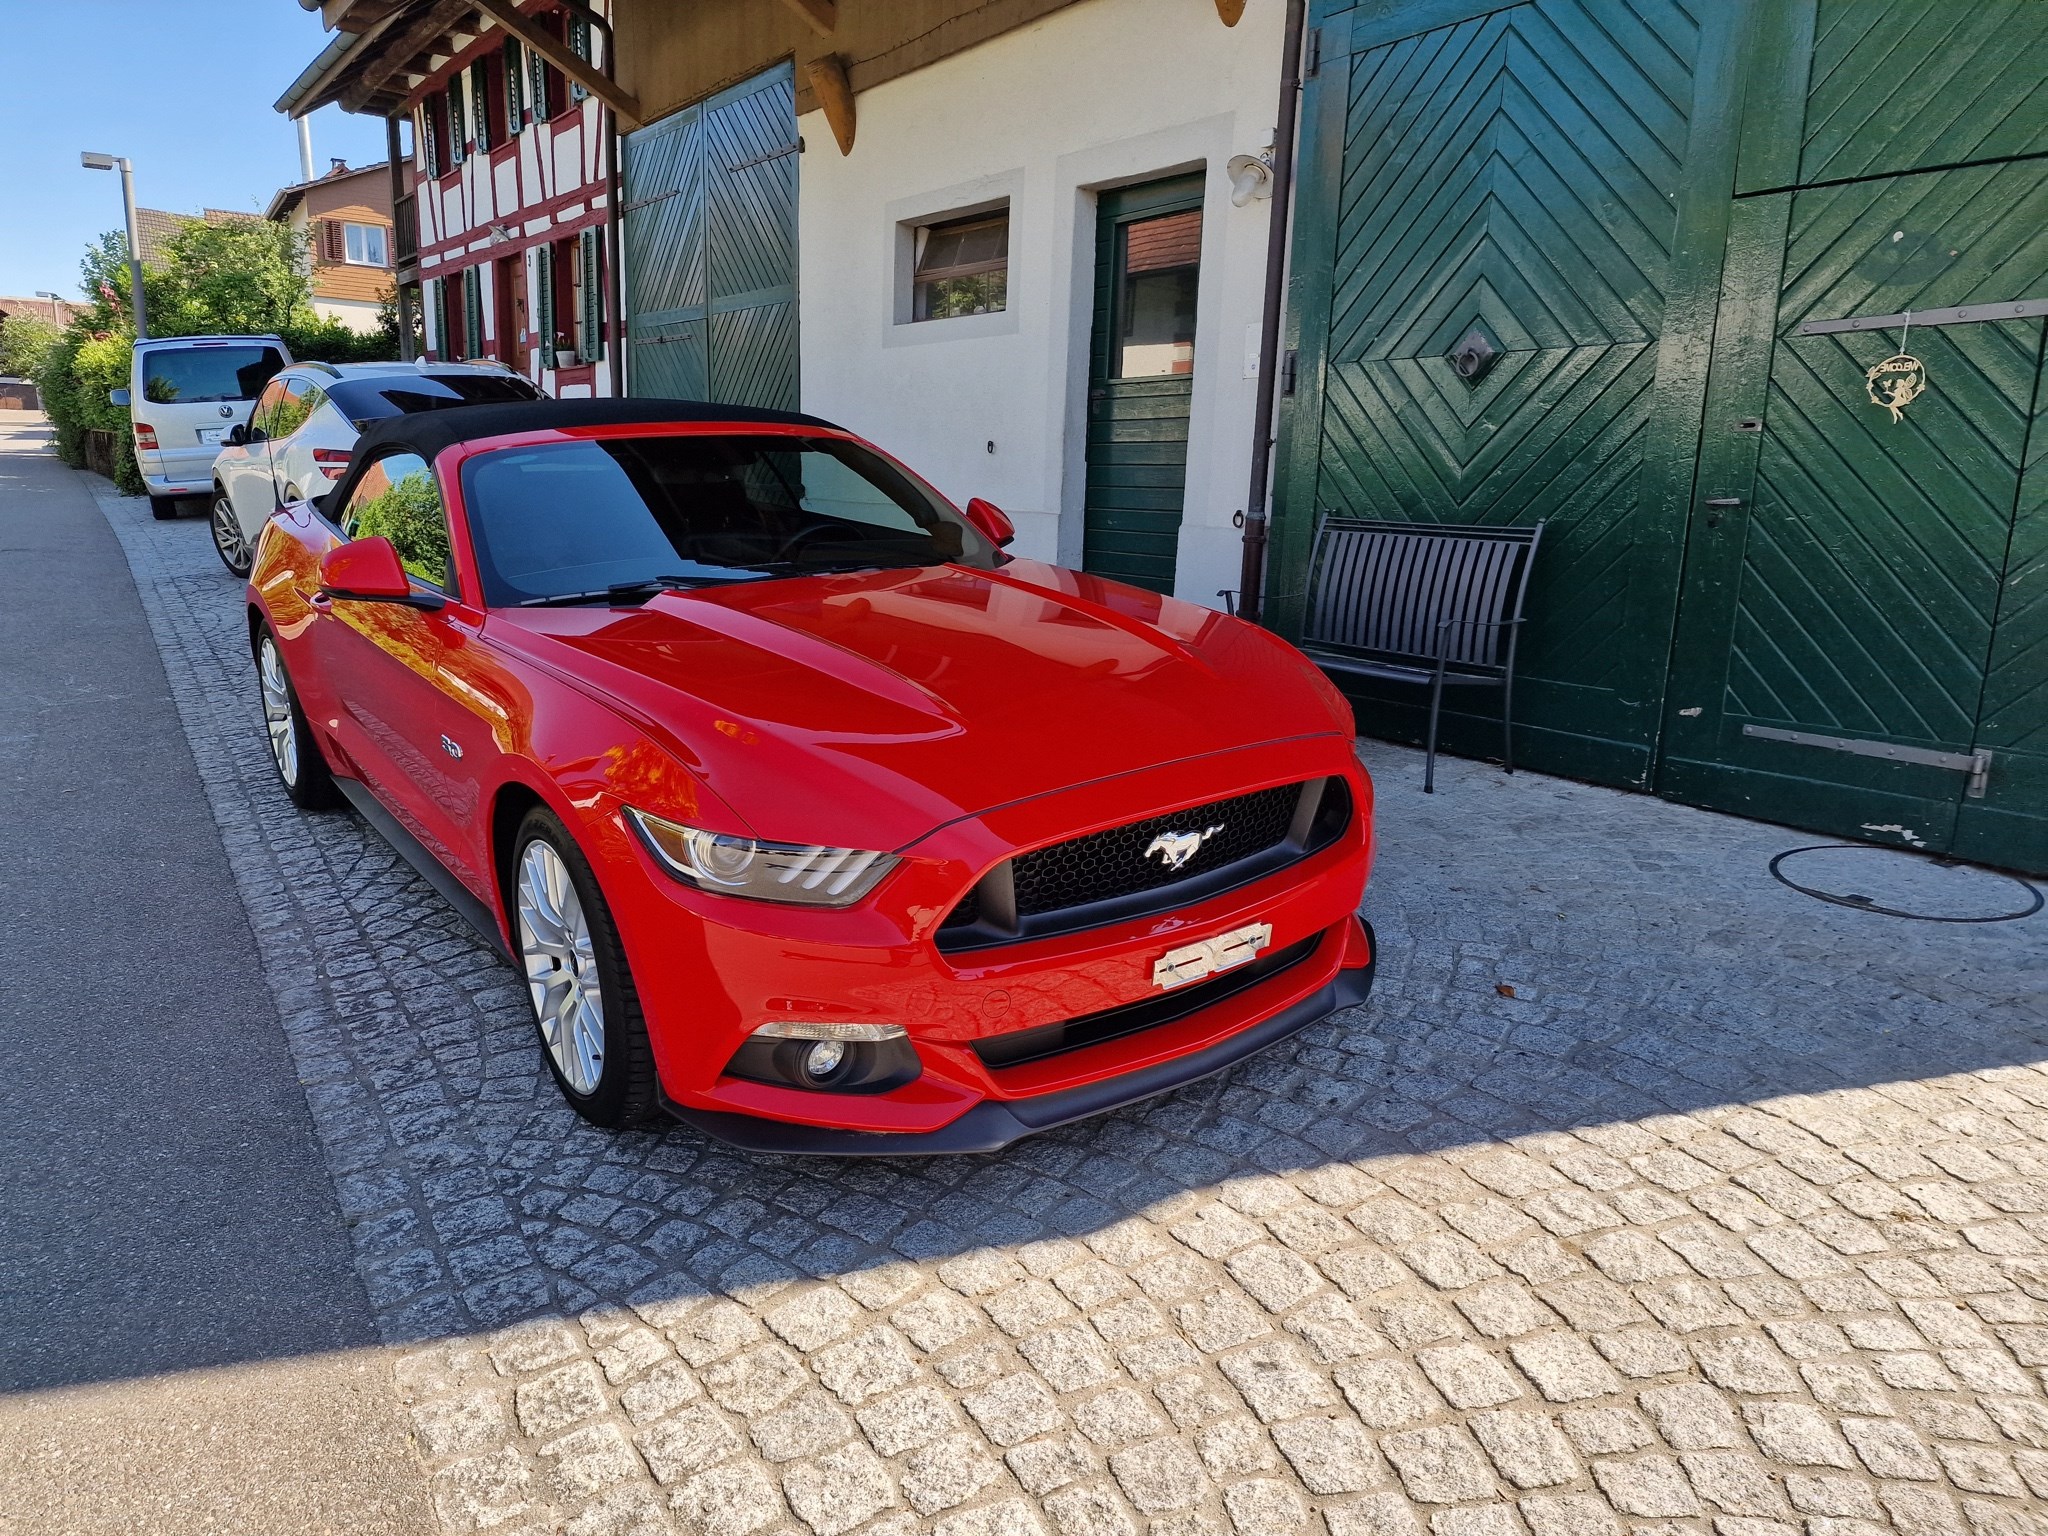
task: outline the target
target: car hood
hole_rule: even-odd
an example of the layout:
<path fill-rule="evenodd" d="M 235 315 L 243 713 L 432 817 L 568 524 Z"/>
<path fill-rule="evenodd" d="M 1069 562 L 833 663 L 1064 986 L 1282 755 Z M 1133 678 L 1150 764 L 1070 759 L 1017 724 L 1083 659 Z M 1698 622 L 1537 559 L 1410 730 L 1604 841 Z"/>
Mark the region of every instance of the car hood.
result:
<path fill-rule="evenodd" d="M 628 612 L 578 607 L 494 611 L 493 626 L 510 626 L 532 655 L 609 696 L 650 729 L 763 839 L 900 847 L 946 822 L 1055 790 L 1263 742 L 1349 730 L 1340 697 L 1301 655 L 1266 631 L 1195 605 L 1057 567 L 1017 560 L 994 572 L 949 567 L 825 576 L 665 593 Z"/>

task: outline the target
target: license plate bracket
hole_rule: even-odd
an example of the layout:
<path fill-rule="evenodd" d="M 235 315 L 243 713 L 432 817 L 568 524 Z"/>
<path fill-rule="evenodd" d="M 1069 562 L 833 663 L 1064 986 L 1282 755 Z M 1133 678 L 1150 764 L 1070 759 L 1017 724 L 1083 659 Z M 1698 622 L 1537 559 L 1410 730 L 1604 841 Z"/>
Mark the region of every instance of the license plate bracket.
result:
<path fill-rule="evenodd" d="M 1170 950 L 1153 963 L 1152 983 L 1162 990 L 1171 990 L 1248 963 L 1272 943 L 1272 926 L 1268 923 L 1260 922 L 1239 927 L 1209 939 Z"/>

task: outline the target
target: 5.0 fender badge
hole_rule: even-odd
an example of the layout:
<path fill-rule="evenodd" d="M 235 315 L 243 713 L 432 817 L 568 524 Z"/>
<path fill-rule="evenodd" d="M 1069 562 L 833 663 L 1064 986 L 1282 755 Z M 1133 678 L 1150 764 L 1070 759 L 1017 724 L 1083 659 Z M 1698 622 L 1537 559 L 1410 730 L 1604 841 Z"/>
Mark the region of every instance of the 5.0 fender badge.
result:
<path fill-rule="evenodd" d="M 463 755 L 463 750 L 460 744 L 444 733 L 440 738 L 440 744 L 445 753 L 452 758 L 459 760 Z"/>

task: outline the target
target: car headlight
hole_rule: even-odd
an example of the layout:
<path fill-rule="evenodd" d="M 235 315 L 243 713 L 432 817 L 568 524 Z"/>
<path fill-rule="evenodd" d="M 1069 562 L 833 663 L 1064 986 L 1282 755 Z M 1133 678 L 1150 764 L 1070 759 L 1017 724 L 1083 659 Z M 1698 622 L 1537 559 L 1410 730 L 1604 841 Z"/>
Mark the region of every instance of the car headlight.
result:
<path fill-rule="evenodd" d="M 627 806 L 627 818 L 652 853 L 673 876 L 708 891 L 782 903 L 838 907 L 849 906 L 863 899 L 898 862 L 894 854 L 845 848 L 775 843 L 688 827 Z"/>

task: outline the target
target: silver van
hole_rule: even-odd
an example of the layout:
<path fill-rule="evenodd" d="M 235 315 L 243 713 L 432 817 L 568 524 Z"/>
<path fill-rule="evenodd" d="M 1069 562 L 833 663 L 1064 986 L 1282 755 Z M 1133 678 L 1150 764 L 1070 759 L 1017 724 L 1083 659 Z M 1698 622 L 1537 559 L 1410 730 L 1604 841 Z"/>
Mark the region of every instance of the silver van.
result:
<path fill-rule="evenodd" d="M 294 360 L 283 342 L 275 335 L 252 336 L 195 336 L 141 340 L 134 345 L 130 389 L 111 391 L 112 404 L 130 408 L 137 462 L 156 518 L 167 519 L 177 516 L 177 498 L 212 496 L 212 463 L 231 428 L 247 422 L 255 398 L 274 375 Z"/>

